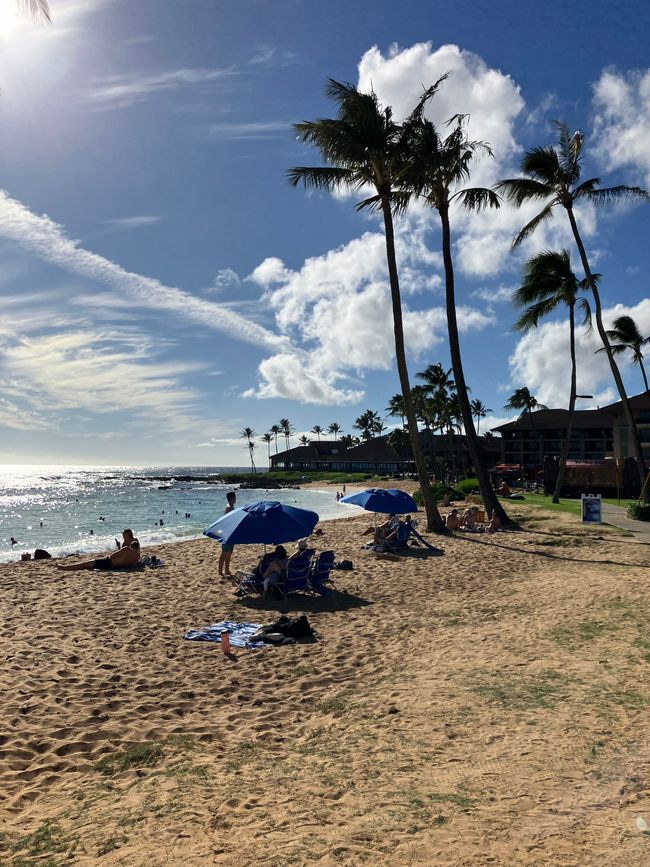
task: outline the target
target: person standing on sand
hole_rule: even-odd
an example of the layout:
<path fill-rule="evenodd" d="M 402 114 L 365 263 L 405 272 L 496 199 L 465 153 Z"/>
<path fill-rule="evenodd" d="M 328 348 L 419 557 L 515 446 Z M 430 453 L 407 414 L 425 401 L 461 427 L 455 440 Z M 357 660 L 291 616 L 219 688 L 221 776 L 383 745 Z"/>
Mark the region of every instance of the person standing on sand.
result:
<path fill-rule="evenodd" d="M 230 568 L 230 564 L 232 553 L 234 549 L 234 545 L 222 544 L 221 554 L 219 559 L 218 568 L 218 573 L 220 577 L 233 577 Z M 236 501 L 236 493 L 232 491 L 227 493 L 227 505 L 224 511 L 224 515 L 234 510 Z"/>

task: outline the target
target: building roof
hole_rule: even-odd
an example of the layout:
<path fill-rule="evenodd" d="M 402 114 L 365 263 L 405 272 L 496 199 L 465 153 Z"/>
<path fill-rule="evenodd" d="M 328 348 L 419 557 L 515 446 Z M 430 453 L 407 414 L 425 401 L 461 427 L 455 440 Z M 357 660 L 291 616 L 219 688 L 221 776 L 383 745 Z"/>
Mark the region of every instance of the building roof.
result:
<path fill-rule="evenodd" d="M 493 430 L 501 432 L 516 431 L 555 430 L 566 429 L 569 413 L 568 409 L 546 409 L 524 414 L 515 420 L 493 428 Z M 574 412 L 573 423 L 573 430 L 595 429 L 612 427 L 614 423 L 614 414 L 609 407 L 599 409 L 589 410 L 578 410 Z"/>

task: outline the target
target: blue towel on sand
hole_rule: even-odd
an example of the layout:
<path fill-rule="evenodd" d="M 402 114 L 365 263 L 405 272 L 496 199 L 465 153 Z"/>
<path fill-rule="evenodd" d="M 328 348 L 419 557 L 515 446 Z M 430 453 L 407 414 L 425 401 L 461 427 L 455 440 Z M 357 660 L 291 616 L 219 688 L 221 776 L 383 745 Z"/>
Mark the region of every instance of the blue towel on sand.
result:
<path fill-rule="evenodd" d="M 242 623 L 227 621 L 221 621 L 206 627 L 190 630 L 182 637 L 186 640 L 216 642 L 221 642 L 221 632 L 228 630 L 230 634 L 230 646 L 253 649 L 265 646 L 263 641 L 250 641 L 250 637 L 261 628 L 262 624 L 254 623 Z"/>

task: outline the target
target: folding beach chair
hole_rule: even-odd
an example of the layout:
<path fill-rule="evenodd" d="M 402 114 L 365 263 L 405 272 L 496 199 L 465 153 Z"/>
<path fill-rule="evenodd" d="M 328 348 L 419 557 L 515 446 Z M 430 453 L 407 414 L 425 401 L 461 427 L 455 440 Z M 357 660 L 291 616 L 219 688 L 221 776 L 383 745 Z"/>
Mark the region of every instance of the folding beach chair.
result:
<path fill-rule="evenodd" d="M 332 587 L 327 585 L 333 585 L 333 581 L 330 577 L 330 573 L 333 567 L 335 555 L 333 550 L 320 552 L 310 565 L 309 582 L 312 590 L 320 595 L 324 595 L 331 591 Z"/>
<path fill-rule="evenodd" d="M 309 574 L 311 558 L 315 552 L 314 549 L 304 549 L 303 551 L 290 557 L 287 563 L 287 573 L 285 581 L 277 585 L 277 589 L 284 598 L 291 594 L 302 591 L 306 591 L 310 589 L 309 582 Z"/>
<path fill-rule="evenodd" d="M 238 589 L 235 591 L 237 596 L 242 596 L 250 594 L 263 594 L 263 577 L 265 572 L 269 565 L 275 558 L 274 552 L 267 552 L 257 563 L 253 572 L 246 575 L 240 578 Z"/>

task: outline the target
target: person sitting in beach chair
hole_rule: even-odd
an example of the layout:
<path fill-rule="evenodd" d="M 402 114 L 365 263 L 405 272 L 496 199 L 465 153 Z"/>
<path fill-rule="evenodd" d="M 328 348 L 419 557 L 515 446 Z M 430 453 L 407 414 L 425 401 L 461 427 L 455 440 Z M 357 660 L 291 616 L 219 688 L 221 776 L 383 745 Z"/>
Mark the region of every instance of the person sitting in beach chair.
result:
<path fill-rule="evenodd" d="M 262 589 L 264 594 L 272 594 L 277 587 L 283 583 L 286 577 L 288 560 L 286 549 L 282 545 L 278 545 L 275 549 L 266 569 L 263 575 Z"/>
<path fill-rule="evenodd" d="M 373 546 L 382 546 L 387 542 L 392 542 L 396 537 L 398 527 L 400 522 L 396 514 L 391 514 L 387 521 L 382 524 L 375 527 L 371 526 L 361 534 L 364 535 L 373 535 Z"/>
<path fill-rule="evenodd" d="M 138 540 L 134 538 L 131 543 L 122 547 L 108 556 L 75 564 L 57 564 L 57 568 L 64 571 L 83 570 L 101 570 L 106 571 L 123 569 L 127 569 L 135 566 L 139 563 L 141 555 L 140 545 Z"/>
<path fill-rule="evenodd" d="M 408 543 L 414 528 L 413 520 L 411 516 L 407 515 L 404 520 L 399 522 L 392 539 L 385 539 L 385 545 L 388 551 L 394 552 L 408 548 Z"/>

